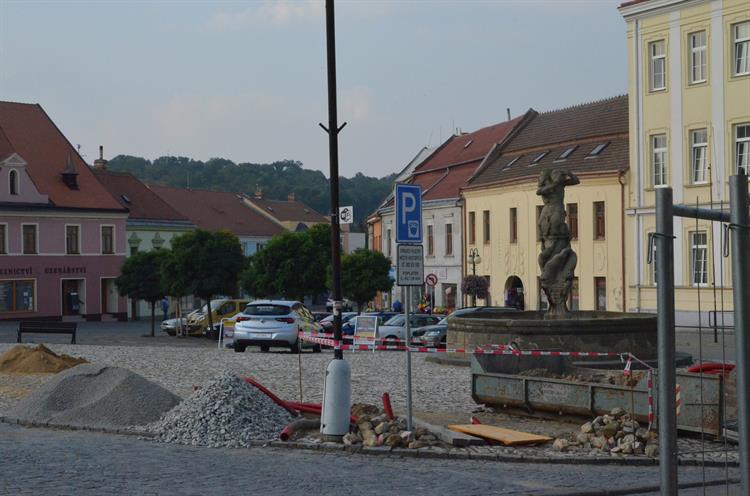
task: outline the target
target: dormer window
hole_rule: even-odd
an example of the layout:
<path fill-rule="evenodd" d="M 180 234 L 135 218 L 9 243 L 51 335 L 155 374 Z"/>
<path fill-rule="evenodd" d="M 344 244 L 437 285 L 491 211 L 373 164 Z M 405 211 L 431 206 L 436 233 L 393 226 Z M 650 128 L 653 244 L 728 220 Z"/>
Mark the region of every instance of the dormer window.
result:
<path fill-rule="evenodd" d="M 19 188 L 18 187 L 18 174 L 16 170 L 11 170 L 9 174 L 9 189 L 10 195 L 18 195 Z"/>

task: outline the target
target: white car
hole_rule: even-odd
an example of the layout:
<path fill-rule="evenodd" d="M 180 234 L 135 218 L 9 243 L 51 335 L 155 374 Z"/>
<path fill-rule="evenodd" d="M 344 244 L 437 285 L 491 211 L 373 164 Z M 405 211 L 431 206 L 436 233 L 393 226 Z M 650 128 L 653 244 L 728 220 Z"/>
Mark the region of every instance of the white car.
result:
<path fill-rule="evenodd" d="M 406 338 L 405 317 L 402 313 L 391 318 L 378 328 L 377 334 L 379 338 L 385 341 L 395 341 L 399 340 L 404 341 Z M 434 325 L 438 323 L 443 316 L 439 315 L 423 314 L 410 314 L 410 329 L 415 329 L 426 326 Z"/>
<path fill-rule="evenodd" d="M 307 310 L 301 302 L 284 300 L 259 300 L 248 304 L 244 311 L 236 317 L 232 336 L 234 352 L 244 352 L 248 346 L 259 346 L 261 351 L 266 352 L 272 347 L 288 347 L 292 353 L 299 353 L 302 346 L 311 348 L 316 352 L 320 352 L 320 345 L 300 341 L 298 335 L 300 331 L 308 333 L 315 332 L 321 332 L 322 328 L 314 319 L 313 315 Z"/>

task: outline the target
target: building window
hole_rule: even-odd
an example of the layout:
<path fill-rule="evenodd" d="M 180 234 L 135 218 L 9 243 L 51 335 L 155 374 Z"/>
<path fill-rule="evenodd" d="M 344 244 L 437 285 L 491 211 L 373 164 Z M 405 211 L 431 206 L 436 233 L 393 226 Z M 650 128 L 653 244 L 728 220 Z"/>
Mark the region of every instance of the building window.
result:
<path fill-rule="evenodd" d="M 733 40 L 733 71 L 735 76 L 750 74 L 750 21 L 734 25 L 732 30 Z"/>
<path fill-rule="evenodd" d="M 567 218 L 569 231 L 571 240 L 578 240 L 578 211 L 576 203 L 572 203 L 567 205 Z"/>
<path fill-rule="evenodd" d="M 699 184 L 707 182 L 707 152 L 708 146 L 707 133 L 706 129 L 695 130 L 690 132 L 691 148 L 691 176 L 693 184 Z"/>
<path fill-rule="evenodd" d="M 735 126 L 735 161 L 737 173 L 739 173 L 741 169 L 745 175 L 750 175 L 750 123 L 744 123 L 739 125 Z"/>
<path fill-rule="evenodd" d="M 71 225 L 65 227 L 66 231 L 66 254 L 80 254 L 79 241 L 79 226 L 69 226 Z"/>
<path fill-rule="evenodd" d="M 600 201 L 598 202 L 594 202 L 594 235 L 595 233 L 594 239 L 600 240 L 601 239 L 605 239 L 606 234 L 605 217 L 605 202 Z"/>
<path fill-rule="evenodd" d="M 391 230 L 389 227 L 386 231 L 386 238 L 387 246 L 386 250 L 387 252 L 387 256 L 390 257 L 392 256 L 392 237 Z"/>
<path fill-rule="evenodd" d="M 9 175 L 9 191 L 10 195 L 18 195 L 18 174 L 16 170 L 10 170 Z"/>
<path fill-rule="evenodd" d="M 652 185 L 655 187 L 665 186 L 667 182 L 667 143 L 666 134 L 653 135 L 651 139 L 652 155 Z"/>
<path fill-rule="evenodd" d="M 486 209 L 483 213 L 483 243 L 490 243 L 490 211 Z"/>
<path fill-rule="evenodd" d="M 256 245 L 256 249 L 255 251 L 256 253 L 261 251 L 264 247 L 265 244 L 261 242 L 257 242 Z"/>
<path fill-rule="evenodd" d="M 691 281 L 693 286 L 702 286 L 707 284 L 707 233 L 703 231 L 690 232 L 691 246 L 691 257 L 692 277 Z"/>
<path fill-rule="evenodd" d="M 429 256 L 433 256 L 434 254 L 434 230 L 432 225 L 427 225 L 427 255 Z"/>
<path fill-rule="evenodd" d="M 23 254 L 37 254 L 37 225 L 22 225 L 22 248 Z"/>
<path fill-rule="evenodd" d="M 666 59 L 665 44 L 664 40 L 649 43 L 650 63 L 650 87 L 651 91 L 666 90 Z"/>
<path fill-rule="evenodd" d="M 689 80 L 691 84 L 701 83 L 706 81 L 706 31 L 699 31 L 688 35 L 690 53 L 689 68 L 690 72 L 689 76 Z"/>
<path fill-rule="evenodd" d="M 445 253 L 447 257 L 453 254 L 453 239 L 452 224 L 448 222 L 445 227 L 446 230 L 445 235 Z"/>
<path fill-rule="evenodd" d="M 6 228 L 6 224 L 0 224 L 0 254 L 7 254 L 7 243 Z"/>
<path fill-rule="evenodd" d="M 11 280 L 9 281 L 0 281 L 0 312 L 11 312 L 34 311 L 34 281 L 30 280 Z"/>
<path fill-rule="evenodd" d="M 607 300 L 606 281 L 606 277 L 594 277 L 595 291 L 595 309 L 598 311 L 606 311 L 607 307 Z"/>
<path fill-rule="evenodd" d="M 114 230 L 113 226 L 101 226 L 101 238 L 102 254 L 114 254 Z"/>
<path fill-rule="evenodd" d="M 139 251 L 139 250 L 138 246 L 131 246 L 130 249 L 130 256 L 132 256 L 138 253 Z"/>
<path fill-rule="evenodd" d="M 469 244 L 475 244 L 476 240 L 475 234 L 475 212 L 471 211 L 473 212 L 469 212 L 469 228 L 468 232 L 469 240 Z"/>
<path fill-rule="evenodd" d="M 578 311 L 580 306 L 579 301 L 579 281 L 578 277 L 573 277 L 571 285 L 571 290 L 570 294 L 568 298 L 568 306 L 570 310 L 574 311 Z"/>
<path fill-rule="evenodd" d="M 517 243 L 517 208 L 510 208 L 510 243 Z"/>

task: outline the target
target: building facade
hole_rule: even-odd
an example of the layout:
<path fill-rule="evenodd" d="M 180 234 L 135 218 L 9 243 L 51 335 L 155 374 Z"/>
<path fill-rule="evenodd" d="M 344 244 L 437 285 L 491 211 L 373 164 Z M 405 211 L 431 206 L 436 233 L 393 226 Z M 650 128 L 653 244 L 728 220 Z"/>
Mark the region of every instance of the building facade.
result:
<path fill-rule="evenodd" d="M 480 261 L 473 264 L 466 261 L 465 272 L 487 277 L 490 283 L 489 298 L 479 304 L 520 307 L 526 310 L 544 310 L 548 304 L 540 286 L 538 259 L 541 243 L 537 225 L 543 201 L 536 193 L 540 174 L 558 169 L 572 172 L 578 176 L 580 184 L 565 189 L 566 217 L 571 235 L 571 246 L 578 256 L 569 309 L 622 311 L 625 305 L 623 287 L 624 275 L 623 214 L 628 162 L 628 97 L 616 97 L 602 101 L 544 113 L 529 111 L 508 138 L 493 149 L 476 173 L 462 190 L 466 230 L 464 253 L 479 253 Z"/>
<path fill-rule="evenodd" d="M 627 266 L 627 308 L 631 311 L 655 312 L 656 308 L 656 284 L 654 267 L 648 263 L 649 239 L 655 228 L 654 206 L 656 188 L 672 186 L 674 203 L 716 209 L 728 206 L 728 177 L 750 167 L 750 3 L 745 0 L 637 0 L 623 3 L 619 9 L 627 24 L 631 169 L 626 207 Z M 730 259 L 722 259 L 721 224 L 675 217 L 674 258 L 676 319 L 679 325 L 697 324 L 699 303 L 703 291 L 700 320 L 704 325 L 715 319 L 708 314 L 715 310 L 713 288 L 724 302 L 727 322 L 731 322 L 732 305 Z"/>
<path fill-rule="evenodd" d="M 131 256 L 140 251 L 149 251 L 160 248 L 169 249 L 173 238 L 195 229 L 195 225 L 163 200 L 132 174 L 106 170 L 106 162 L 100 157 L 95 163 L 93 172 L 99 181 L 122 206 L 129 211 L 125 232 L 127 256 Z M 151 308 L 148 302 L 128 299 L 128 319 L 135 319 L 150 315 Z M 169 308 L 175 308 L 174 304 Z"/>
<path fill-rule="evenodd" d="M 0 102 L 0 320 L 40 319 L 87 320 L 125 319 L 127 302 L 117 293 L 114 283 L 125 257 L 125 228 L 127 212 L 98 181 L 84 161 L 39 105 Z"/>

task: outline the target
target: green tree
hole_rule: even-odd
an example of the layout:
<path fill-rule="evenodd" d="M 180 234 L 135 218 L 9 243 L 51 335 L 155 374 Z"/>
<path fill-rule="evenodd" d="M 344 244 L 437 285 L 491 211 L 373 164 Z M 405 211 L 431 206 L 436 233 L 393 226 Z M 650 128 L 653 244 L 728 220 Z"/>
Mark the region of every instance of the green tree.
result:
<path fill-rule="evenodd" d="M 161 275 L 161 265 L 168 254 L 165 250 L 158 249 L 147 252 L 139 252 L 126 259 L 121 269 L 121 273 L 115 280 L 115 284 L 120 294 L 138 300 L 144 300 L 151 304 L 151 337 L 155 336 L 155 309 L 156 303 L 166 296 L 166 288 Z"/>
<path fill-rule="evenodd" d="M 393 285 L 393 281 L 389 276 L 391 265 L 389 259 L 381 253 L 366 249 L 358 249 L 350 254 L 342 256 L 341 271 L 342 289 L 347 298 L 357 303 L 358 312 L 361 312 L 363 305 L 375 298 L 378 291 L 390 291 Z"/>
<path fill-rule="evenodd" d="M 305 296 L 325 293 L 327 288 L 325 275 L 330 264 L 330 228 L 326 223 L 314 226 L 305 232 L 285 232 L 272 238 L 262 250 L 252 256 L 240 279 L 242 287 L 251 295 L 263 297 L 282 297 L 288 299 L 302 300 Z"/>
<path fill-rule="evenodd" d="M 161 271 L 165 278 L 167 288 L 178 293 L 195 295 L 207 301 L 208 309 L 208 329 L 213 329 L 212 315 L 210 311 L 212 298 L 217 295 L 237 296 L 238 288 L 238 278 L 246 262 L 239 240 L 234 234 L 225 231 L 213 232 L 198 229 L 176 237 L 171 241 L 172 247 L 169 257 L 162 266 Z"/>

